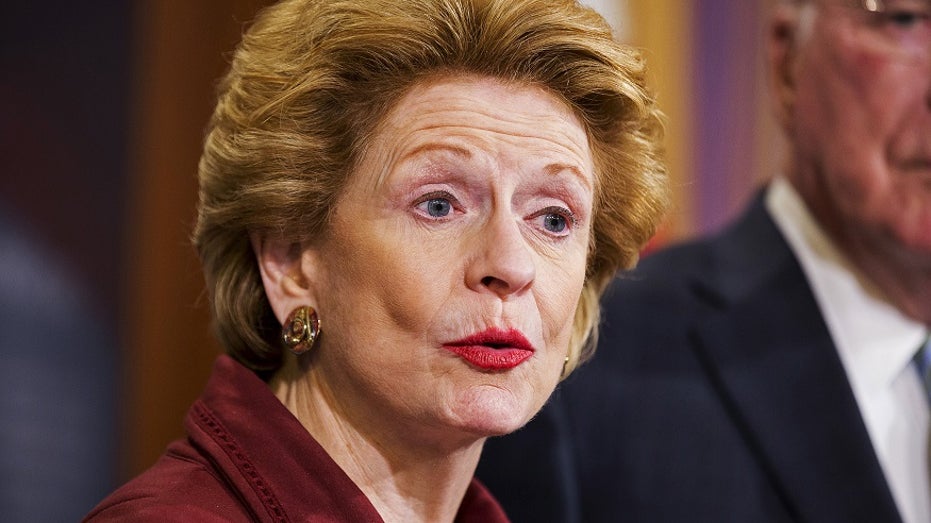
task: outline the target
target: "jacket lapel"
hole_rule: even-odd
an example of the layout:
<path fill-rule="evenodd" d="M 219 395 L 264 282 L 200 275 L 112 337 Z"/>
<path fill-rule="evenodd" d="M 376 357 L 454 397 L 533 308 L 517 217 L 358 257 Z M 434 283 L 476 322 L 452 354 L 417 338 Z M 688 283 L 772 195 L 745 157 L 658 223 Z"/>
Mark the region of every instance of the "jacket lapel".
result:
<path fill-rule="evenodd" d="M 866 521 L 883 522 L 900 520 L 842 366 L 802 270 L 758 199 L 746 216 L 714 245 L 717 271 L 698 281 L 695 289 L 709 304 L 703 317 L 697 319 L 693 330 L 696 352 L 735 421 L 744 434 L 786 505 L 803 521 Z"/>

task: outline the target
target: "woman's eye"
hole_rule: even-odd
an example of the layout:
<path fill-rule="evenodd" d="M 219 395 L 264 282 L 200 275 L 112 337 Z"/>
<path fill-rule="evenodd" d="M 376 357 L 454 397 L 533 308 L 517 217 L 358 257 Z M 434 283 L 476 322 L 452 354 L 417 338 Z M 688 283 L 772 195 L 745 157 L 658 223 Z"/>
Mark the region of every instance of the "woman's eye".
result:
<path fill-rule="evenodd" d="M 443 217 L 448 215 L 451 210 L 452 206 L 448 200 L 440 198 L 434 198 L 425 202 L 426 210 L 429 215 L 433 217 Z"/>
<path fill-rule="evenodd" d="M 454 200 L 452 196 L 444 192 L 439 193 L 432 193 L 424 196 L 416 203 L 415 207 L 428 216 L 432 218 L 443 218 L 449 216 L 454 209 Z"/>
<path fill-rule="evenodd" d="M 559 236 L 564 236 L 568 234 L 575 223 L 575 219 L 572 213 L 567 209 L 559 207 L 549 207 L 537 213 L 536 218 L 541 221 L 542 228 L 549 233 Z"/>
<path fill-rule="evenodd" d="M 563 232 L 568 226 L 566 218 L 558 214 L 548 214 L 544 216 L 544 228 L 550 232 L 559 233 Z"/>

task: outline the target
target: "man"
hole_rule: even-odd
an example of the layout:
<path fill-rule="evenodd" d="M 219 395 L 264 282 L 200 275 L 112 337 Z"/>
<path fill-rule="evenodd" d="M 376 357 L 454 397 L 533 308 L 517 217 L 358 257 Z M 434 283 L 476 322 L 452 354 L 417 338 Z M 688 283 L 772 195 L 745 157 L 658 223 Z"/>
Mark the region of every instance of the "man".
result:
<path fill-rule="evenodd" d="M 931 519 L 928 443 L 928 399 L 914 359 L 931 326 L 931 2 L 923 0 L 816 0 L 777 5 L 770 24 L 769 64 L 777 116 L 790 144 L 786 167 L 733 225 L 718 235 L 663 251 L 644 260 L 636 273 L 620 278 L 605 304 L 601 344 L 594 360 L 565 382 L 539 417 L 515 435 L 488 442 L 478 471 L 515 521 L 882 522 L 928 523 Z"/>

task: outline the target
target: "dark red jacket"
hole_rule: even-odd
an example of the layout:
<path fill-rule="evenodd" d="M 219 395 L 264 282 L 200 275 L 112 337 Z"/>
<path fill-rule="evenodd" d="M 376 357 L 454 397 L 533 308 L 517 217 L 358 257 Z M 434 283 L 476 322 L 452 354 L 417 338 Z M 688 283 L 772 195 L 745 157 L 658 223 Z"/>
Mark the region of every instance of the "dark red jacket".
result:
<path fill-rule="evenodd" d="M 217 359 L 205 392 L 192 406 L 185 420 L 187 438 L 172 443 L 154 466 L 110 495 L 89 513 L 84 521 L 224 521 L 245 521 L 382 522 L 381 517 L 362 492 L 256 375 L 227 356 Z M 500 506 L 480 483 L 473 478 L 456 518 L 458 522 L 485 522 L 508 521 Z"/>

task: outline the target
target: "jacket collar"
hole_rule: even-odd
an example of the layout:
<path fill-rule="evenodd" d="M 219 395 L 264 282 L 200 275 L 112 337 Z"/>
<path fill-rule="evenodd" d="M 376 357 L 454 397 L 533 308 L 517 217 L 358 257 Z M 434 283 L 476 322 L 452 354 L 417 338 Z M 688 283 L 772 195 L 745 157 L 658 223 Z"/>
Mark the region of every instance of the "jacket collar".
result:
<path fill-rule="evenodd" d="M 381 517 L 362 492 L 255 374 L 224 354 L 218 358 L 205 391 L 189 411 L 185 424 L 192 444 L 211 460 L 228 483 L 232 485 L 257 518 L 263 521 L 382 521 Z M 485 521 L 507 521 L 501 508 L 481 484 L 473 478 L 457 515 L 458 522 Z"/>
<path fill-rule="evenodd" d="M 760 194 L 740 221 L 713 241 L 711 249 L 714 270 L 696 276 L 694 291 L 704 296 L 709 306 L 693 325 L 697 354 L 734 418 L 788 505 L 804 521 L 899 521 L 899 517 L 868 436 L 844 370 L 802 270 L 763 205 Z"/>

